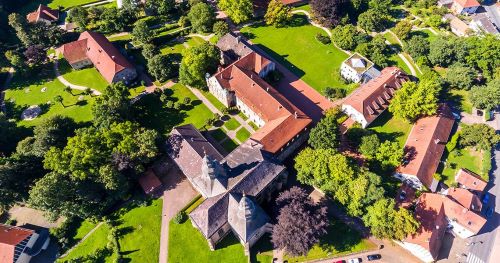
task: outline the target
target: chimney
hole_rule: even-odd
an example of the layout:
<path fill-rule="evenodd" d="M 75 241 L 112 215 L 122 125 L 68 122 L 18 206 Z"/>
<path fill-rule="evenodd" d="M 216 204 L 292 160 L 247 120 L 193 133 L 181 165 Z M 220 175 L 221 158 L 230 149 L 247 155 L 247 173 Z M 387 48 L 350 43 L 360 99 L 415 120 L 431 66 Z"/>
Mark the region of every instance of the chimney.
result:
<path fill-rule="evenodd" d="M 112 59 L 115 60 L 115 56 L 113 54 Z"/>
<path fill-rule="evenodd" d="M 266 91 L 269 92 L 269 87 L 266 87 Z"/>
<path fill-rule="evenodd" d="M 281 105 L 278 106 L 278 111 L 282 109 L 284 107 Z"/>
<path fill-rule="evenodd" d="M 298 117 L 297 111 L 295 111 L 294 114 L 295 119 L 299 118 Z"/>
<path fill-rule="evenodd" d="M 194 142 L 194 138 L 192 137 L 190 138 L 191 142 Z"/>
<path fill-rule="evenodd" d="M 237 43 L 239 44 L 241 40 L 241 36 L 237 36 Z"/>
<path fill-rule="evenodd" d="M 435 141 L 435 144 L 439 144 L 441 142 L 440 139 L 435 139 L 434 143 Z"/>

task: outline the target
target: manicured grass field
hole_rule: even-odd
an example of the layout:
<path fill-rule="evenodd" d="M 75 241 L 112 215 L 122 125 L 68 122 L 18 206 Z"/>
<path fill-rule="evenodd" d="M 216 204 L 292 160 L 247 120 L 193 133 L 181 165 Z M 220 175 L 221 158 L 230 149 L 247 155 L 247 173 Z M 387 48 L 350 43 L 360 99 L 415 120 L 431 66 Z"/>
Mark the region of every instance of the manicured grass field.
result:
<path fill-rule="evenodd" d="M 61 6 L 65 9 L 72 7 L 91 3 L 100 1 L 98 0 L 33 0 L 35 1 L 30 1 L 22 7 L 19 11 L 20 14 L 26 14 L 35 10 L 38 8 L 39 4 L 44 4 L 51 8 L 56 9 L 60 6 Z"/>
<path fill-rule="evenodd" d="M 226 108 L 216 97 L 209 92 L 208 91 L 200 90 L 205 97 L 219 110 L 222 111 Z"/>
<path fill-rule="evenodd" d="M 207 242 L 200 232 L 193 227 L 190 220 L 187 220 L 179 225 L 171 221 L 169 228 L 169 245 L 168 262 L 171 263 L 198 262 L 214 263 L 225 262 L 237 263 L 239 262 L 243 263 L 247 262 L 247 258 L 244 254 L 243 247 L 238 241 L 235 236 L 231 234 L 223 239 L 214 252 L 210 250 Z"/>
<path fill-rule="evenodd" d="M 409 68 L 405 62 L 397 55 L 399 54 L 393 54 L 393 55 L 389 57 L 389 61 L 388 61 L 389 66 L 396 66 L 405 71 L 406 73 L 411 74 L 411 72 Z"/>
<path fill-rule="evenodd" d="M 240 111 L 239 113 L 238 111 L 238 116 L 239 116 L 244 120 L 246 121 L 248 118 L 244 113 Z"/>
<path fill-rule="evenodd" d="M 449 96 L 459 107 L 461 111 L 469 113 L 472 113 L 472 110 L 473 106 L 470 100 L 469 96 L 469 92 L 465 90 L 463 90 L 454 89 L 450 90 L 450 96 Z"/>
<path fill-rule="evenodd" d="M 232 118 L 231 119 L 224 123 L 224 127 L 225 127 L 229 130 L 236 130 L 240 125 L 240 124 L 236 119 Z"/>
<path fill-rule="evenodd" d="M 205 41 L 205 40 L 200 37 L 194 36 L 190 38 L 189 38 L 187 42 L 187 43 L 189 47 L 198 46 L 206 42 Z"/>
<path fill-rule="evenodd" d="M 306 256 L 292 257 L 285 255 L 285 259 L 289 262 L 302 262 L 342 255 L 357 252 L 375 249 L 377 246 L 368 240 L 361 238 L 360 234 L 343 223 L 338 221 L 331 221 L 327 234 L 321 238 L 319 244 L 317 244 L 310 250 Z"/>
<path fill-rule="evenodd" d="M 259 128 L 255 123 L 250 121 L 250 122 L 247 123 L 255 130 L 258 130 Z"/>
<path fill-rule="evenodd" d="M 154 262 L 158 261 L 161 223 L 162 199 L 158 199 L 151 201 L 148 205 L 129 208 L 124 208 L 113 215 L 117 217 L 116 223 L 119 225 L 115 226 L 120 234 L 119 241 L 121 252 L 124 258 L 128 262 Z M 82 256 L 88 255 L 100 248 L 105 248 L 108 241 L 108 235 L 110 230 L 107 224 L 102 224 L 99 228 L 65 257 L 60 261 L 62 262 Z M 113 262 L 112 256 L 105 259 L 105 262 Z M 79 230 L 87 227 L 84 222 Z"/>
<path fill-rule="evenodd" d="M 217 141 L 220 142 L 226 138 L 227 138 L 227 136 L 224 131 L 220 128 L 217 129 L 213 130 L 212 130 L 209 132 L 212 137 Z"/>
<path fill-rule="evenodd" d="M 455 182 L 454 178 L 457 172 L 461 168 L 465 168 L 475 173 L 480 175 L 487 180 L 488 176 L 487 174 L 482 174 L 482 155 L 481 153 L 470 148 L 458 149 L 459 156 L 453 153 L 444 152 L 442 159 L 445 160 L 446 164 L 441 164 L 438 170 L 442 174 L 443 180 L 448 186 Z"/>
<path fill-rule="evenodd" d="M 292 8 L 292 10 L 302 10 L 310 12 L 311 10 L 311 8 L 309 4 L 305 5 L 299 6 Z"/>
<path fill-rule="evenodd" d="M 117 36 L 111 37 L 107 37 L 109 41 L 113 42 L 116 41 L 130 41 L 132 39 L 132 35 L 130 34 L 126 34 L 124 35 Z"/>
<path fill-rule="evenodd" d="M 247 140 L 251 135 L 251 133 L 243 127 L 242 127 L 237 131 L 236 136 L 236 138 L 241 142 L 243 142 Z"/>
<path fill-rule="evenodd" d="M 47 68 L 36 74 L 28 76 L 22 76 L 15 74 L 13 79 L 9 87 L 6 91 L 5 98 L 8 113 L 11 117 L 19 120 L 19 125 L 26 126 L 35 126 L 48 117 L 55 115 L 61 115 L 70 117 L 79 122 L 86 122 L 92 120 L 91 106 L 96 97 L 84 96 L 84 100 L 80 101 L 77 99 L 83 91 L 72 90 L 71 94 L 65 91 L 65 86 L 57 80 L 51 80 L 55 77 L 52 71 L 52 65 L 47 65 Z M 42 114 L 33 120 L 29 121 L 28 120 L 22 121 L 20 119 L 21 113 L 26 109 L 33 105 L 39 105 L 42 109 Z M 63 105 L 54 101 L 54 97 L 59 95 L 63 97 Z M 47 88 L 45 92 L 41 92 L 43 88 Z M 50 105 L 46 104 L 50 101 Z"/>
<path fill-rule="evenodd" d="M 289 69 L 319 92 L 321 92 L 327 87 L 349 87 L 341 80 L 339 69 L 342 62 L 349 56 L 332 45 L 324 45 L 315 39 L 316 33 L 326 34 L 324 31 L 309 24 L 305 15 L 294 15 L 292 23 L 287 27 L 279 28 L 258 24 L 243 28 L 241 32 L 245 34 L 250 40 L 264 50 L 267 54 L 271 56 Z"/>
<path fill-rule="evenodd" d="M 92 230 L 97 224 L 87 220 L 84 221 L 83 220 L 77 230 L 75 237 L 74 235 L 74 240 L 76 241 L 80 240 Z"/>
<path fill-rule="evenodd" d="M 374 130 L 378 135 L 381 141 L 389 140 L 393 141 L 397 140 L 402 147 L 403 147 L 410 132 L 412 127 L 412 125 L 401 120 L 395 117 L 387 110 L 379 116 L 375 121 L 370 124 L 369 129 Z"/>
<path fill-rule="evenodd" d="M 429 42 L 433 42 L 438 36 L 439 35 L 436 35 L 431 31 L 428 29 L 421 29 L 423 30 L 418 30 L 412 31 L 411 35 L 420 35 L 429 40 Z"/>
<path fill-rule="evenodd" d="M 90 67 L 82 69 L 77 70 L 73 70 L 65 60 L 59 61 L 59 68 L 63 76 L 66 80 L 72 84 L 82 86 L 89 87 L 97 90 L 103 92 L 109 84 L 104 78 L 97 70 L 95 67 Z"/>
<path fill-rule="evenodd" d="M 398 41 L 397 40 L 396 36 L 394 36 L 391 32 L 387 32 L 382 35 L 386 38 L 387 42 L 388 41 L 392 44 L 400 45 Z"/>
<path fill-rule="evenodd" d="M 177 84 L 168 89 L 172 92 L 170 97 L 172 101 L 178 101 L 182 102 L 188 96 L 191 100 L 190 106 L 183 106 L 181 110 L 167 109 L 165 105 L 160 101 L 158 97 L 152 94 L 147 95 L 135 104 L 136 115 L 139 122 L 146 127 L 155 129 L 165 134 L 169 133 L 173 127 L 180 125 L 192 123 L 196 128 L 202 128 L 205 124 L 207 120 L 213 116 L 213 114 L 188 88 L 181 84 Z"/>

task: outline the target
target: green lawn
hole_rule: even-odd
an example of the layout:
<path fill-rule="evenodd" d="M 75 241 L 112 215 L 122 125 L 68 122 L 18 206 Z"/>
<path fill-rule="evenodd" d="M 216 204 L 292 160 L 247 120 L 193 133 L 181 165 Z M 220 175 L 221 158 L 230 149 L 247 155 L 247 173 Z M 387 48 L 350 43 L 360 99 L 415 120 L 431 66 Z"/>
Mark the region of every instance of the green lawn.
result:
<path fill-rule="evenodd" d="M 243 127 L 242 127 L 237 131 L 236 136 L 236 138 L 241 142 L 243 142 L 247 140 L 251 135 L 251 133 Z"/>
<path fill-rule="evenodd" d="M 205 41 L 203 38 L 195 36 L 194 36 L 190 38 L 189 38 L 187 42 L 187 43 L 189 47 L 198 46 L 206 42 Z"/>
<path fill-rule="evenodd" d="M 228 128 L 226 129 L 233 131 L 231 130 L 236 130 L 240 125 L 240 124 L 236 119 L 232 118 L 231 119 L 227 121 L 224 123 L 224 127 Z"/>
<path fill-rule="evenodd" d="M 321 92 L 327 87 L 338 87 L 349 88 L 341 79 L 339 72 L 340 64 L 349 56 L 332 45 L 325 45 L 316 40 L 315 37 L 318 33 L 326 34 L 324 31 L 309 24 L 305 15 L 294 15 L 292 23 L 287 27 L 279 28 L 258 24 L 243 28 L 241 32 L 247 36 L 251 41 L 261 48 L 267 53 L 289 69 L 315 89 Z"/>
<path fill-rule="evenodd" d="M 239 117 L 246 121 L 247 119 L 248 121 L 248 118 L 244 113 L 240 111 L 239 113 L 238 111 L 238 116 L 241 116 Z"/>
<path fill-rule="evenodd" d="M 97 70 L 95 67 L 91 67 L 77 70 L 73 70 L 65 60 L 61 60 L 59 63 L 59 68 L 61 73 L 66 80 L 72 84 L 82 86 L 89 87 L 97 90 L 103 92 L 109 84 L 104 78 Z"/>
<path fill-rule="evenodd" d="M 359 233 L 342 222 L 336 221 L 331 221 L 327 234 L 320 239 L 320 242 L 311 249 L 306 256 L 292 257 L 285 255 L 285 258 L 290 262 L 302 262 L 309 261 L 343 255 L 368 250 L 375 249 L 376 245 L 366 239 L 362 239 Z"/>
<path fill-rule="evenodd" d="M 157 199 L 144 206 L 127 207 L 122 209 L 114 214 L 117 220 L 115 220 L 116 226 L 119 233 L 119 242 L 122 255 L 127 262 L 154 262 L 158 261 L 161 223 L 162 199 Z M 60 261 L 62 262 L 82 256 L 88 255 L 100 248 L 104 248 L 108 242 L 108 234 L 110 230 L 108 224 L 102 224 L 97 230 Z M 105 259 L 105 262 L 113 262 L 112 256 Z"/>
<path fill-rule="evenodd" d="M 34 72 L 28 76 L 23 76 L 15 74 L 10 86 L 6 91 L 5 98 L 8 114 L 15 119 L 20 119 L 21 113 L 27 108 L 32 105 L 39 105 L 42 109 L 42 114 L 35 119 L 30 121 L 19 121 L 19 125 L 26 126 L 36 126 L 43 120 L 54 115 L 62 115 L 70 117 L 79 122 L 86 122 L 92 120 L 91 106 L 96 97 L 84 96 L 84 100 L 80 101 L 78 99 L 82 91 L 72 90 L 71 94 L 64 91 L 65 87 L 62 83 L 54 79 L 54 75 L 51 63 L 39 72 Z M 54 102 L 54 97 L 59 95 L 63 97 L 63 105 Z M 41 92 L 43 88 L 47 88 L 45 92 Z M 50 105 L 46 104 L 50 101 Z"/>
<path fill-rule="evenodd" d="M 74 240 L 76 241 L 80 240 L 92 230 L 97 224 L 87 220 L 84 221 L 83 220 L 77 230 L 75 237 L 74 235 Z"/>
<path fill-rule="evenodd" d="M 292 10 L 302 10 L 310 12 L 311 10 L 311 8 L 309 4 L 305 5 L 299 6 L 292 8 Z"/>
<path fill-rule="evenodd" d="M 187 96 L 191 99 L 191 103 L 188 107 L 184 106 L 181 110 L 167 109 L 165 105 L 160 101 L 158 97 L 153 94 L 146 95 L 139 101 L 135 105 L 136 116 L 139 122 L 146 127 L 155 129 L 165 134 L 169 133 L 173 127 L 185 124 L 192 124 L 198 128 L 202 128 L 205 124 L 207 120 L 213 116 L 213 114 L 188 88 L 181 84 L 176 84 L 168 90 L 171 94 L 169 100 L 182 102 Z"/>
<path fill-rule="evenodd" d="M 228 153 L 231 152 L 238 147 L 238 144 L 231 139 L 229 138 L 222 143 L 221 144 L 222 146 Z"/>
<path fill-rule="evenodd" d="M 130 41 L 132 39 L 132 35 L 130 34 L 127 34 L 118 36 L 111 37 L 107 37 L 110 42 L 119 41 Z"/>
<path fill-rule="evenodd" d="M 72 7 L 86 4 L 100 1 L 98 0 L 33 0 L 31 1 L 27 1 L 29 2 L 22 7 L 21 7 L 19 11 L 20 14 L 26 14 L 30 12 L 35 11 L 38 7 L 39 4 L 44 4 L 51 8 L 56 9 L 60 6 L 61 6 L 66 9 Z"/>
<path fill-rule="evenodd" d="M 445 164 L 442 163 L 438 169 L 438 173 L 440 173 L 444 182 L 448 185 L 450 185 L 455 182 L 454 178 L 457 171 L 461 168 L 465 168 L 477 174 L 482 175 L 480 176 L 488 182 L 488 175 L 483 173 L 482 172 L 482 157 L 481 153 L 470 148 L 466 148 L 457 150 L 449 154 L 446 150 L 441 160 L 445 160 Z M 456 152 L 460 153 L 457 156 Z"/>
<path fill-rule="evenodd" d="M 225 106 L 225 105 L 220 102 L 214 95 L 207 91 L 201 90 L 200 90 L 205 97 L 219 110 L 222 112 L 226 107 Z"/>
<path fill-rule="evenodd" d="M 433 42 L 438 36 L 439 35 L 436 35 L 431 31 L 428 29 L 423 29 L 421 30 L 415 30 L 411 32 L 411 35 L 420 35 L 429 40 L 429 42 Z"/>
<path fill-rule="evenodd" d="M 250 121 L 250 122 L 247 123 L 255 130 L 258 130 L 259 128 L 255 123 Z"/>
<path fill-rule="evenodd" d="M 200 232 L 193 227 L 190 220 L 187 220 L 179 225 L 170 221 L 169 234 L 168 262 L 171 263 L 198 262 L 212 263 L 226 262 L 237 263 L 239 262 L 246 263 L 248 259 L 244 254 L 243 247 L 232 233 L 223 239 L 214 252 L 210 250 L 207 242 Z"/>
<path fill-rule="evenodd" d="M 465 90 L 452 89 L 449 93 L 450 94 L 449 98 L 456 103 L 459 107 L 461 111 L 469 113 L 472 113 L 472 110 L 473 106 L 470 100 L 469 96 L 469 92 Z"/>
<path fill-rule="evenodd" d="M 227 136 L 224 131 L 220 128 L 212 130 L 208 133 L 217 141 L 220 142 L 226 138 L 227 138 Z"/>
<path fill-rule="evenodd" d="M 389 61 L 388 62 L 389 66 L 396 66 L 405 71 L 406 73 L 411 74 L 411 72 L 409 68 L 405 62 L 397 55 L 399 54 L 393 54 L 393 55 L 389 57 Z"/>
<path fill-rule="evenodd" d="M 391 44 L 396 45 L 400 45 L 395 35 L 394 36 L 391 32 L 387 32 L 382 35 L 386 38 L 387 42 L 388 40 Z"/>
<path fill-rule="evenodd" d="M 388 140 L 393 141 L 397 140 L 402 147 L 403 147 L 410 132 L 412 127 L 412 125 L 399 119 L 395 117 L 387 110 L 379 116 L 375 121 L 370 124 L 369 129 L 374 130 L 378 135 L 382 142 L 383 141 Z"/>

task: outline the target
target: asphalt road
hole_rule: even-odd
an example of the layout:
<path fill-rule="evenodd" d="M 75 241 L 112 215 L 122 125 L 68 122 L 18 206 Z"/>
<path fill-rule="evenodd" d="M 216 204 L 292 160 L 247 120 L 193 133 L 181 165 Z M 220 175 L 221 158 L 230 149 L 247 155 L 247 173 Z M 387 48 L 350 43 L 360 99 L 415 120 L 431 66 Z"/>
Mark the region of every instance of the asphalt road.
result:
<path fill-rule="evenodd" d="M 490 195 L 489 203 L 483 206 L 483 212 L 490 207 L 494 207 L 494 212 L 485 225 L 481 230 L 479 234 L 469 239 L 469 251 L 467 259 L 467 262 L 476 263 L 488 262 L 493 263 L 500 262 L 496 254 L 500 248 L 500 230 L 499 232 L 500 217 L 500 146 L 497 145 L 493 156 L 492 169 L 493 171 L 490 175 L 490 182 L 487 189 Z"/>

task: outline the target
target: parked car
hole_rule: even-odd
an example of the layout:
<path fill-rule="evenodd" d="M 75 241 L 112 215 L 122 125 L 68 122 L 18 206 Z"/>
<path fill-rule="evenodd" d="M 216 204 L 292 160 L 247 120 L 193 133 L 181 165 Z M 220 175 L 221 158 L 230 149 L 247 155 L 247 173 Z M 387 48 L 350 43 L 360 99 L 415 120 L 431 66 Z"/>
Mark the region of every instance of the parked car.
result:
<path fill-rule="evenodd" d="M 485 214 L 487 218 L 491 217 L 493 213 L 493 207 L 489 207 L 486 212 Z"/>
<path fill-rule="evenodd" d="M 348 258 L 347 263 L 358 263 L 362 262 L 360 258 L 354 258 L 353 259 L 349 259 Z"/>
<path fill-rule="evenodd" d="M 482 202 L 483 204 L 487 204 L 489 200 L 490 196 L 489 197 L 489 193 L 485 193 L 482 199 Z"/>
<path fill-rule="evenodd" d="M 379 254 L 371 254 L 373 255 L 368 255 L 367 257 L 368 261 L 378 260 L 381 259 L 381 255 Z"/>
<path fill-rule="evenodd" d="M 344 260 L 340 260 L 333 262 L 334 263 L 346 263 L 346 261 Z"/>

